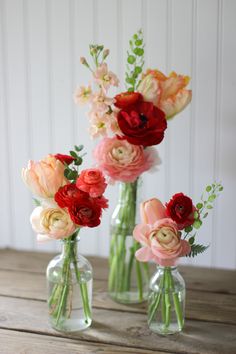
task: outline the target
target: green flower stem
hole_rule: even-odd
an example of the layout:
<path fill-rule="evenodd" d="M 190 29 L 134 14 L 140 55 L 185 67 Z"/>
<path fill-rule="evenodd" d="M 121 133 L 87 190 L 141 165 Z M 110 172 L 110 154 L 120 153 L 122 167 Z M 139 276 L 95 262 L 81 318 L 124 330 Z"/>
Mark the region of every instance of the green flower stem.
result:
<path fill-rule="evenodd" d="M 170 283 L 170 284 L 172 292 L 174 304 L 176 314 L 179 328 L 182 329 L 183 327 L 184 322 L 183 315 L 179 299 L 178 293 L 175 292 L 175 290 L 173 278 L 171 272 L 169 273 Z"/>
<path fill-rule="evenodd" d="M 161 299 L 163 302 L 163 291 L 164 279 L 164 275 L 161 279 L 159 287 L 159 291 L 154 294 L 154 298 L 153 300 L 149 306 L 149 313 L 148 324 L 150 325 L 153 320 L 153 319 L 156 314 L 156 312 L 159 306 Z"/>
<path fill-rule="evenodd" d="M 161 290 L 162 294 L 162 320 L 164 324 L 166 321 L 166 308 L 165 295 L 165 291 L 164 286 Z M 163 282 L 162 283 L 162 287 L 165 283 L 165 280 L 166 274 L 164 271 L 163 275 L 163 279 L 162 277 Z"/>
<path fill-rule="evenodd" d="M 135 259 L 136 270 L 137 280 L 137 284 L 139 296 L 139 300 L 140 302 L 143 301 L 143 290 L 142 277 L 141 266 L 138 260 Z M 139 245 L 137 241 L 135 241 L 134 246 L 135 252 L 139 249 Z"/>
<path fill-rule="evenodd" d="M 168 328 L 170 324 L 171 307 L 170 296 L 169 291 L 170 293 L 170 284 L 169 282 L 170 270 L 169 268 L 165 269 L 167 268 L 164 269 L 165 277 L 165 295 L 164 293 L 165 301 L 166 312 L 165 321 L 165 327 Z"/>

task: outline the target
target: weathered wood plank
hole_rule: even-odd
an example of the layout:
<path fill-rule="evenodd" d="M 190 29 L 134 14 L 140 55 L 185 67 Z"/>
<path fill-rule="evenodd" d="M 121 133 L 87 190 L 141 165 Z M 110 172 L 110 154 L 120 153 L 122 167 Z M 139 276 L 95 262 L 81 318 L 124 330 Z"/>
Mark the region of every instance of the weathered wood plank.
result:
<path fill-rule="evenodd" d="M 116 354 L 120 353 L 125 354 L 166 354 L 166 352 L 154 351 L 138 349 L 134 349 L 125 347 L 109 345 L 97 343 L 88 343 L 75 339 L 71 339 L 40 335 L 30 333 L 20 332 L 12 330 L 2 330 L 0 332 L 1 353 L 6 354 L 56 354 L 99 354 L 97 353 L 106 354 Z"/>
<path fill-rule="evenodd" d="M 175 336 L 161 337 L 151 332 L 147 327 L 145 315 L 133 313 L 132 316 L 124 312 L 103 310 L 94 309 L 93 317 L 94 319 L 92 327 L 85 331 L 72 334 L 62 334 L 53 330 L 48 324 L 46 308 L 44 302 L 4 297 L 0 297 L 0 328 L 34 332 L 59 336 L 67 338 L 75 338 L 92 342 L 124 346 L 146 350 L 157 350 L 177 353 L 200 354 L 231 354 L 235 352 L 236 346 L 235 326 L 198 321 L 188 321 L 184 332 Z"/>
<path fill-rule="evenodd" d="M 188 289 L 196 290 L 200 290 L 208 292 L 215 292 L 229 294 L 236 294 L 236 271 L 234 270 L 215 269 L 199 267 L 184 266 L 180 266 L 180 271 L 184 278 Z M 25 252 L 8 249 L 6 250 L 0 250 L 0 269 L 16 270 L 20 270 L 28 272 L 43 273 L 45 274 L 46 267 L 50 259 L 56 254 L 48 253 L 35 252 L 23 251 Z M 107 259 L 96 257 L 88 257 L 93 265 L 94 271 L 94 279 L 107 280 L 108 270 Z"/>
<path fill-rule="evenodd" d="M 236 314 L 235 295 L 220 294 L 189 290 L 187 291 L 186 316 L 189 319 L 205 320 L 209 321 L 232 324 L 236 324 Z M 44 274 L 22 272 L 0 271 L 0 295 L 1 295 L 40 300 L 46 300 L 47 295 L 46 288 L 46 280 Z M 106 290 L 107 286 L 107 282 L 102 280 L 94 280 L 94 290 L 93 303 L 94 307 L 121 311 L 141 313 L 146 313 L 146 304 L 134 305 L 130 306 L 126 305 L 118 304 L 111 300 L 108 295 Z"/>

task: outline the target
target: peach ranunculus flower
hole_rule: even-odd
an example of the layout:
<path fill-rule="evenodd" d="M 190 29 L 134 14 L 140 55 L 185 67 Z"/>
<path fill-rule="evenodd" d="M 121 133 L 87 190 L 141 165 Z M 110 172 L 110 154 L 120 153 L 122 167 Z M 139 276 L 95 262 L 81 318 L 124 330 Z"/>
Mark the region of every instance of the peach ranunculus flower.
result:
<path fill-rule="evenodd" d="M 95 82 L 99 85 L 104 89 L 106 90 L 111 86 L 117 86 L 119 85 L 119 81 L 117 77 L 113 72 L 109 71 L 108 72 L 108 67 L 106 63 L 103 63 L 99 66 L 98 66 L 93 75 L 94 77 Z"/>
<path fill-rule="evenodd" d="M 57 205 L 52 202 L 45 204 L 44 203 L 40 206 L 36 207 L 33 211 L 31 215 L 30 220 L 33 230 L 37 233 L 37 241 L 41 242 L 53 239 L 62 239 L 70 236 L 77 230 L 78 226 L 74 224 L 70 217 L 69 213 L 64 209 L 59 208 Z"/>
<path fill-rule="evenodd" d="M 140 224 L 136 226 L 133 232 L 134 237 L 142 246 L 135 254 L 136 258 L 140 261 L 145 262 L 152 260 L 156 263 L 163 266 L 173 266 L 176 262 L 179 257 L 189 254 L 191 248 L 189 244 L 186 240 L 182 240 L 179 232 L 178 231 L 177 224 L 169 218 L 165 218 L 155 222 L 153 225 L 147 224 Z"/>
<path fill-rule="evenodd" d="M 140 204 L 140 211 L 141 219 L 144 224 L 153 224 L 157 221 L 159 220 L 167 217 L 166 210 L 165 206 L 163 205 L 161 201 L 156 198 L 152 198 Z"/>
<path fill-rule="evenodd" d="M 76 90 L 73 96 L 74 100 L 75 103 L 81 105 L 88 103 L 92 98 L 93 95 L 92 90 L 90 84 L 88 87 L 82 86 L 76 89 Z"/>
<path fill-rule="evenodd" d="M 35 196 L 43 198 L 52 198 L 60 187 L 68 183 L 68 180 L 64 176 L 64 171 L 65 167 L 63 163 L 53 155 L 47 155 L 44 159 L 37 162 L 30 160 L 27 167 L 22 169 L 22 176 L 23 180 Z"/>
<path fill-rule="evenodd" d="M 191 79 L 188 76 L 178 75 L 174 72 L 170 73 L 168 77 L 161 72 L 157 70 L 147 70 L 142 79 L 138 87 L 138 91 L 143 95 L 145 101 L 151 102 L 164 112 L 166 115 L 166 120 L 171 118 L 180 112 L 188 105 L 191 100 L 192 96 L 192 91 L 185 89 Z"/>
<path fill-rule="evenodd" d="M 114 137 L 110 138 L 106 136 L 96 147 L 94 151 L 94 156 L 99 168 L 108 176 L 110 177 L 111 181 L 134 182 L 143 172 L 147 171 L 155 165 L 159 165 L 161 161 L 157 152 L 154 148 L 148 148 L 144 149 L 143 146 L 130 144 L 127 140 L 121 139 Z"/>

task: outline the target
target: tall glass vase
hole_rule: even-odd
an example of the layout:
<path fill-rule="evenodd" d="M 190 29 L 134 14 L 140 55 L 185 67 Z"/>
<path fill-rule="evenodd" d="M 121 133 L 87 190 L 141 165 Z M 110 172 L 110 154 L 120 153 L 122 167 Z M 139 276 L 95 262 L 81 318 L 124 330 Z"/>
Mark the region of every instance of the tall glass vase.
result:
<path fill-rule="evenodd" d="M 93 280 L 92 273 L 92 267 L 88 260 L 78 253 L 78 242 L 77 233 L 69 238 L 62 241 L 62 253 L 51 260 L 47 268 L 48 301 L 49 315 L 49 320 L 52 327 L 58 331 L 69 332 L 82 330 L 90 326 L 92 321 L 91 311 L 92 299 L 92 284 Z"/>
<path fill-rule="evenodd" d="M 154 332 L 165 335 L 172 334 L 179 332 L 183 329 L 185 312 L 185 284 L 184 280 L 178 271 L 177 267 L 163 267 L 159 266 L 156 272 L 151 279 L 150 284 L 150 289 L 148 305 L 148 324 L 150 329 Z"/>
<path fill-rule="evenodd" d="M 110 232 L 111 234 L 109 264 L 109 275 L 108 290 L 111 297 L 116 301 L 122 303 L 139 303 L 145 301 L 148 296 L 149 274 L 148 264 L 139 262 L 135 257 L 135 252 L 139 249 L 140 245 L 132 236 L 134 228 L 136 224 L 137 206 L 139 206 L 138 197 L 140 185 L 141 181 L 137 180 L 132 183 L 120 183 L 119 190 L 119 200 L 112 216 Z"/>

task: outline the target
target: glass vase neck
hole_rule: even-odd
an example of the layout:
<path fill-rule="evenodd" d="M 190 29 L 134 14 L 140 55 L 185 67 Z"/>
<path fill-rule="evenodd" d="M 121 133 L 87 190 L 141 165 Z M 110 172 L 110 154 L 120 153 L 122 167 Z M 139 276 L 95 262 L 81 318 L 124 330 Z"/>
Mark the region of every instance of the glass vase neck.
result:
<path fill-rule="evenodd" d="M 173 266 L 165 266 L 157 265 L 157 270 L 164 271 L 164 270 L 168 270 L 172 271 L 177 270 L 177 265 Z"/>
<path fill-rule="evenodd" d="M 62 240 L 62 257 L 69 255 L 67 254 L 72 252 L 76 254 L 78 253 L 78 244 L 80 240 L 80 237 L 78 236 L 79 230 L 77 230 L 74 234 L 69 237 Z"/>
<path fill-rule="evenodd" d="M 132 182 L 120 182 L 119 185 L 119 203 L 122 204 L 129 203 L 131 202 L 136 203 L 137 199 L 137 195 L 138 179 L 136 181 Z"/>

